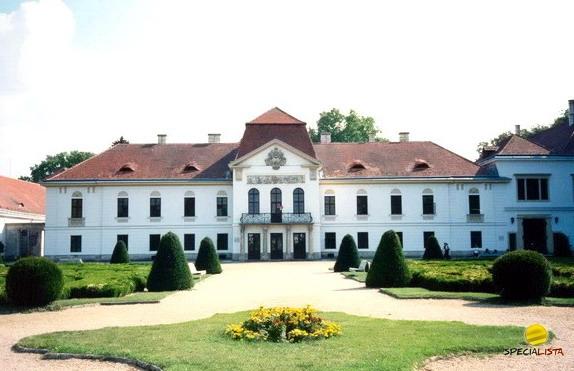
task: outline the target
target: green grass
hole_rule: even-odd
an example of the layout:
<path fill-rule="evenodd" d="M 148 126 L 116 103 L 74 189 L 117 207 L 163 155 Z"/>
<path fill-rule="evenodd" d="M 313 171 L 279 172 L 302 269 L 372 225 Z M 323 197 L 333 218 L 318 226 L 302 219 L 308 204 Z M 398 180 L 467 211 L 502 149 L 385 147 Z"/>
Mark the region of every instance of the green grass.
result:
<path fill-rule="evenodd" d="M 504 349 L 522 344 L 523 329 L 518 327 L 478 326 L 468 325 L 461 322 L 399 321 L 354 316 L 341 313 L 323 313 L 322 317 L 341 323 L 343 330 L 343 335 L 330 339 L 292 344 L 288 343 L 254 343 L 232 340 L 223 333 L 227 324 L 241 322 L 249 316 L 247 312 L 229 314 L 219 314 L 207 319 L 176 324 L 140 327 L 109 328 L 87 331 L 60 332 L 27 337 L 18 343 L 23 346 L 47 349 L 53 352 L 123 356 L 152 363 L 166 370 L 187 370 L 191 369 L 214 370 L 232 369 L 237 370 L 374 370 L 411 370 L 431 356 L 467 353 L 501 353 Z"/>
<path fill-rule="evenodd" d="M 98 304 L 125 304 L 148 303 L 156 303 L 174 292 L 138 292 L 121 297 L 101 298 L 88 298 L 66 299 L 58 300 L 50 304 L 48 308 L 52 310 L 81 305 Z"/>
<path fill-rule="evenodd" d="M 478 300 L 490 299 L 499 297 L 498 295 L 490 293 L 472 292 L 459 292 L 437 291 L 431 291 L 423 288 L 415 287 L 406 287 L 402 288 L 385 288 L 380 291 L 398 299 L 458 299 L 475 301 Z"/>

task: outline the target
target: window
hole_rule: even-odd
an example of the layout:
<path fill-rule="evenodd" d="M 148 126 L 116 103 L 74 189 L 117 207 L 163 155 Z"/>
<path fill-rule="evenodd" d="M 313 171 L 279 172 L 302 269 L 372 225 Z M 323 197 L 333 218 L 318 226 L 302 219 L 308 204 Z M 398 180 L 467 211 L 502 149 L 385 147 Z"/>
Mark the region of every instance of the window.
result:
<path fill-rule="evenodd" d="M 368 215 L 368 196 L 364 195 L 361 195 L 357 196 L 357 215 Z"/>
<path fill-rule="evenodd" d="M 117 200 L 117 217 L 120 218 L 127 218 L 129 215 L 129 199 L 126 197 L 118 197 Z"/>
<path fill-rule="evenodd" d="M 469 210 L 469 214 L 474 215 L 481 214 L 480 203 L 480 196 L 476 194 L 472 194 L 468 196 Z"/>
<path fill-rule="evenodd" d="M 70 252 L 73 253 L 81 253 L 82 251 L 82 236 L 80 235 L 74 235 L 70 236 Z"/>
<path fill-rule="evenodd" d="M 118 234 L 117 237 L 117 242 L 122 241 L 123 241 L 126 247 L 127 248 L 128 248 L 128 244 L 129 238 L 127 234 Z"/>
<path fill-rule="evenodd" d="M 195 234 L 184 234 L 184 250 L 187 251 L 191 251 L 195 250 Z"/>
<path fill-rule="evenodd" d="M 399 239 L 401 246 L 402 247 L 404 246 L 403 241 L 403 232 L 395 232 L 397 235 Z"/>
<path fill-rule="evenodd" d="M 227 201 L 228 201 L 227 197 L 218 196 L 217 199 L 217 216 L 221 217 L 222 216 L 228 216 L 228 205 Z"/>
<path fill-rule="evenodd" d="M 548 178 L 517 178 L 517 190 L 518 200 L 545 200 L 545 201 L 549 199 L 548 194 Z"/>
<path fill-rule="evenodd" d="M 150 198 L 150 217 L 161 217 L 161 198 L 159 197 L 154 197 Z"/>
<path fill-rule="evenodd" d="M 425 231 L 424 233 L 423 231 L 424 248 L 427 249 L 428 247 L 428 241 L 430 237 L 434 236 L 434 231 Z"/>
<path fill-rule="evenodd" d="M 423 208 L 423 215 L 431 215 L 435 214 L 434 197 L 433 195 L 424 195 L 422 196 Z"/>
<path fill-rule="evenodd" d="M 402 215 L 402 196 L 400 195 L 391 195 L 391 214 L 394 215 Z"/>
<path fill-rule="evenodd" d="M 336 233 L 334 232 L 326 232 L 325 235 L 325 249 L 336 249 Z"/>
<path fill-rule="evenodd" d="M 224 233 L 226 234 L 217 234 L 217 250 L 227 250 L 228 248 L 228 234 Z"/>
<path fill-rule="evenodd" d="M 83 216 L 83 199 L 81 198 L 72 198 L 71 203 L 71 218 L 82 218 Z"/>
<path fill-rule="evenodd" d="M 335 196 L 333 195 L 328 195 L 324 196 L 324 211 L 325 215 L 336 215 L 335 200 Z"/>
<path fill-rule="evenodd" d="M 508 247 L 510 251 L 513 251 L 517 249 L 516 233 L 512 232 L 508 234 L 509 238 Z"/>
<path fill-rule="evenodd" d="M 482 232 L 480 231 L 472 231 L 470 232 L 471 248 L 482 248 Z"/>
<path fill-rule="evenodd" d="M 150 234 L 149 237 L 149 250 L 152 251 L 157 251 L 159 247 L 161 239 L 161 235 L 159 234 Z"/>
<path fill-rule="evenodd" d="M 293 192 L 293 213 L 298 214 L 302 214 L 305 212 L 304 201 L 304 191 L 300 188 L 296 188 Z"/>
<path fill-rule="evenodd" d="M 271 213 L 274 214 L 281 213 L 282 209 L 282 195 L 281 190 L 277 188 L 273 188 L 270 195 L 271 197 Z"/>
<path fill-rule="evenodd" d="M 369 243 L 368 232 L 358 232 L 357 238 L 358 244 L 358 249 L 368 249 L 369 247 Z"/>
<path fill-rule="evenodd" d="M 251 214 L 259 214 L 260 212 L 259 192 L 257 189 L 253 188 L 248 191 L 248 213 Z"/>
<path fill-rule="evenodd" d="M 195 217 L 195 197 L 184 197 L 184 217 Z"/>

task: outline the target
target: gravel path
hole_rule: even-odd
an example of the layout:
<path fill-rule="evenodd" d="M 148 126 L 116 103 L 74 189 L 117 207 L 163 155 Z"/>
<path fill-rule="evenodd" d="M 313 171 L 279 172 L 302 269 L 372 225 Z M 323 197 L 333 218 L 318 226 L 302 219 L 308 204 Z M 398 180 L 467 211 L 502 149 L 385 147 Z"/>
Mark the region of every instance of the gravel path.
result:
<path fill-rule="evenodd" d="M 54 331 L 93 329 L 111 326 L 132 326 L 165 323 L 174 323 L 209 317 L 215 313 L 228 313 L 256 308 L 260 305 L 283 305 L 300 306 L 308 304 L 325 311 L 339 311 L 359 315 L 395 319 L 430 320 L 455 320 L 473 324 L 505 325 L 509 324 L 523 326 L 540 322 L 557 335 L 551 346 L 563 348 L 565 356 L 541 357 L 507 356 L 500 355 L 485 359 L 462 357 L 429 362 L 422 367 L 426 370 L 559 370 L 574 369 L 574 308 L 532 306 L 528 307 L 514 307 L 487 305 L 459 300 L 397 300 L 382 294 L 359 283 L 328 271 L 333 262 L 318 261 L 314 262 L 291 262 L 224 264 L 224 274 L 211 277 L 197 285 L 196 290 L 176 293 L 166 298 L 159 304 L 149 304 L 118 306 L 95 306 L 67 309 L 62 311 L 21 314 L 0 315 L 0 365 L 2 370 L 43 370 L 80 369 L 84 370 L 131 369 L 123 365 L 78 360 L 52 361 L 41 360 L 39 355 L 13 353 L 9 348 L 22 337 Z"/>

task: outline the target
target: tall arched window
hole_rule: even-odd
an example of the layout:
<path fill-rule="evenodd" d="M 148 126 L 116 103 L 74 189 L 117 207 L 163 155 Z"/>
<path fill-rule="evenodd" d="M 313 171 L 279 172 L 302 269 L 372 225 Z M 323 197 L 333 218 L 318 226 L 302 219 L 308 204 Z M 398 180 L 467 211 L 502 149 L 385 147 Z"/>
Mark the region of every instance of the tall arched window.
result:
<path fill-rule="evenodd" d="M 281 213 L 282 209 L 282 194 L 280 189 L 278 188 L 273 188 L 271 191 L 271 212 L 272 214 L 276 214 Z"/>
<path fill-rule="evenodd" d="M 427 188 L 428 189 L 423 190 L 422 199 L 423 216 L 424 215 L 433 215 L 436 213 L 434 200 L 434 196 L 432 190 Z"/>
<path fill-rule="evenodd" d="M 304 199 L 304 191 L 300 188 L 296 188 L 293 192 L 293 213 L 298 214 L 302 214 L 305 212 Z"/>
<path fill-rule="evenodd" d="M 248 191 L 248 213 L 251 214 L 259 214 L 260 210 L 259 201 L 259 192 L 257 189 L 253 188 Z"/>
<path fill-rule="evenodd" d="M 479 191 L 477 188 L 473 188 L 469 190 L 468 202 L 469 204 L 469 214 L 473 215 L 477 215 L 481 214 L 480 198 Z"/>
<path fill-rule="evenodd" d="M 125 218 L 129 217 L 129 200 L 127 192 L 123 191 L 122 191 L 118 193 L 117 202 L 117 217 L 120 218 Z"/>
<path fill-rule="evenodd" d="M 72 194 L 71 207 L 71 218 L 74 219 L 79 219 L 83 217 L 83 197 L 81 192 L 76 191 Z"/>
<path fill-rule="evenodd" d="M 158 218 L 161 217 L 161 194 L 157 191 L 153 191 L 150 195 L 150 217 L 154 218 Z"/>

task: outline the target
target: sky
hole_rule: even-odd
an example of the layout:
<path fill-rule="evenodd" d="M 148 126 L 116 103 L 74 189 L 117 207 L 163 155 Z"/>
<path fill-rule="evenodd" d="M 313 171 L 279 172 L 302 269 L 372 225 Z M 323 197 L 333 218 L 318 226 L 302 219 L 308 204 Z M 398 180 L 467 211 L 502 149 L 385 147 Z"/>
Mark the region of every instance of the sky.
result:
<path fill-rule="evenodd" d="M 222 142 L 239 142 L 246 122 L 275 106 L 314 126 L 321 112 L 336 108 L 373 117 L 383 136 L 395 142 L 400 131 L 410 131 L 412 140 L 431 140 L 467 158 L 476 159 L 476 145 L 520 124 L 523 128 L 550 123 L 567 108 L 568 99 L 574 99 L 574 1 L 414 1 L 308 1 L 64 0 L 0 0 L 0 175 L 16 177 L 29 174 L 29 167 L 43 160 L 46 155 L 71 150 L 101 152 L 122 135 L 133 143 L 155 142 L 157 133 L 166 133 L 168 143 L 207 142 L 207 133 L 222 133 Z"/>

